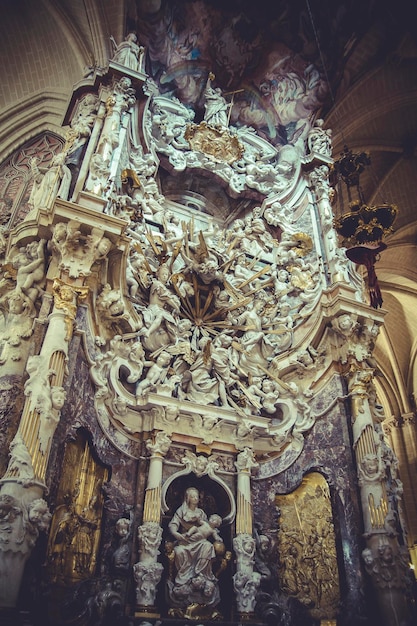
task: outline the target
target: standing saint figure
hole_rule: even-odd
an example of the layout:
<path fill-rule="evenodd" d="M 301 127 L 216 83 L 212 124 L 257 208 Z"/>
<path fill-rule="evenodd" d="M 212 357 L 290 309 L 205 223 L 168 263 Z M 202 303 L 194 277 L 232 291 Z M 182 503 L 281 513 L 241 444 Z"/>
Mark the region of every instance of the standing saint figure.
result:
<path fill-rule="evenodd" d="M 171 534 L 176 541 L 174 548 L 174 559 L 176 572 L 174 581 L 169 581 L 168 585 L 171 599 L 176 606 L 186 607 L 194 603 L 214 608 L 220 602 L 220 596 L 217 579 L 212 570 L 212 562 L 216 555 L 213 543 L 207 538 L 212 535 L 216 541 L 223 543 L 219 534 L 209 527 L 206 513 L 199 506 L 199 491 L 194 487 L 190 487 L 186 490 L 183 503 L 176 511 L 168 527 Z M 217 528 L 220 520 L 216 518 L 213 525 Z M 202 532 L 206 527 L 210 528 L 210 532 Z"/>
<path fill-rule="evenodd" d="M 215 126 L 228 127 L 228 105 L 219 88 L 213 88 L 211 83 L 215 76 L 210 72 L 209 74 L 204 92 L 204 103 L 205 109 L 204 120 L 209 124 Z"/>
<path fill-rule="evenodd" d="M 135 71 L 141 71 L 141 64 L 144 48 L 137 44 L 137 37 L 135 33 L 131 32 L 126 37 L 118 46 L 112 37 L 112 42 L 115 47 L 115 52 L 112 61 L 116 62 L 126 67 Z"/>
<path fill-rule="evenodd" d="M 62 152 L 55 155 L 50 164 L 46 167 L 39 168 L 37 164 L 37 159 L 33 157 L 30 161 L 31 172 L 33 179 L 33 184 L 28 203 L 29 207 L 33 210 L 41 208 L 48 208 L 48 210 L 57 196 L 65 200 L 68 200 L 69 189 L 71 181 L 71 171 L 65 163 L 66 154 Z"/>

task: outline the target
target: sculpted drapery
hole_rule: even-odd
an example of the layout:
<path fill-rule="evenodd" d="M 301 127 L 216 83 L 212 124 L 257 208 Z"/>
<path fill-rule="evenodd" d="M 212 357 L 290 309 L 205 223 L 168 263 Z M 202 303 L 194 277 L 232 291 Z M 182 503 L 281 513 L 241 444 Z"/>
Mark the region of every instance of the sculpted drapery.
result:
<path fill-rule="evenodd" d="M 216 557 L 213 543 L 203 536 L 206 533 L 188 532 L 192 527 L 198 527 L 209 522 L 206 513 L 197 506 L 199 502 L 199 493 L 196 488 L 191 487 L 186 490 L 183 504 L 177 509 L 168 527 L 170 532 L 177 542 L 174 548 L 176 573 L 175 579 L 170 586 L 170 592 L 171 598 L 177 605 L 188 604 L 195 602 L 209 606 L 216 606 L 220 599 L 217 580 L 212 571 L 212 560 Z M 217 532 L 214 536 L 219 540 Z"/>

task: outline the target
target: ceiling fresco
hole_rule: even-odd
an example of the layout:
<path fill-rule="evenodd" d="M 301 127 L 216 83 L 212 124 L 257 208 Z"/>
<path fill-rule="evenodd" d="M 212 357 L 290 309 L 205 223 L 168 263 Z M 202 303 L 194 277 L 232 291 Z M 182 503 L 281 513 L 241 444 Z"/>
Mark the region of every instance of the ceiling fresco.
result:
<path fill-rule="evenodd" d="M 131 15 L 130 27 L 137 30 L 141 43 L 147 47 L 147 71 L 157 83 L 161 93 L 175 97 L 196 111 L 197 117 L 203 115 L 203 95 L 209 73 L 215 74 L 214 85 L 222 90 L 229 103 L 230 123 L 239 126 L 252 126 L 266 139 L 275 145 L 294 144 L 308 128 L 307 120 L 326 103 L 331 95 L 328 88 L 328 80 L 337 81 L 343 63 L 356 38 L 351 22 L 352 9 L 356 15 L 361 11 L 359 2 L 345 3 L 343 8 L 332 2 L 252 2 L 235 0 L 231 2 L 179 0 L 175 2 L 137 2 L 137 15 Z M 372 9 L 367 5 L 366 14 Z"/>

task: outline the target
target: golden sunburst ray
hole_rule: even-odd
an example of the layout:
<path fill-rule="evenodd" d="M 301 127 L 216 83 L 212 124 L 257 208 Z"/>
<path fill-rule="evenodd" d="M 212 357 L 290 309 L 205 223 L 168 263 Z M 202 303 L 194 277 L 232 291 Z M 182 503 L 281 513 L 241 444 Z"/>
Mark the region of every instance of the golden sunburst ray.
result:
<path fill-rule="evenodd" d="M 242 296 L 242 293 L 234 287 L 225 279 L 224 278 L 223 283 L 225 290 L 228 294 L 233 300 L 241 300 Z"/>
<path fill-rule="evenodd" d="M 172 273 L 173 265 L 180 252 L 182 245 L 182 240 L 181 240 L 177 242 L 172 253 L 170 262 L 169 267 L 169 268 Z"/>
<path fill-rule="evenodd" d="M 200 263 L 206 259 L 208 255 L 208 248 L 203 234 L 201 230 L 199 232 L 199 245 L 197 246 L 196 253 L 196 260 Z"/>
<path fill-rule="evenodd" d="M 240 388 L 245 396 L 247 397 L 250 402 L 255 408 L 260 409 L 262 408 L 262 404 L 258 401 L 254 395 L 250 393 L 240 380 L 238 380 L 237 383 Z"/>
<path fill-rule="evenodd" d="M 290 328 L 289 330 L 284 324 L 282 329 L 276 329 L 270 330 L 269 329 L 268 334 L 278 334 L 276 335 L 286 334 L 292 332 Z"/>
<path fill-rule="evenodd" d="M 203 317 L 205 316 L 213 300 L 214 294 L 213 295 L 213 290 L 210 290 L 208 294 L 202 310 L 201 315 Z"/>
<path fill-rule="evenodd" d="M 211 327 L 206 325 L 206 327 L 205 327 L 208 333 L 213 335 L 214 336 L 218 336 L 220 333 L 221 332 L 215 329 L 217 328 L 211 328 Z"/>
<path fill-rule="evenodd" d="M 197 277 L 194 273 L 192 276 L 193 282 L 194 294 L 195 308 L 196 316 L 200 318 L 200 292 Z"/>
<path fill-rule="evenodd" d="M 239 289 L 241 289 L 247 285 L 254 280 L 258 278 L 271 269 L 271 266 L 264 266 L 263 268 L 244 281 L 238 285 Z"/>
<path fill-rule="evenodd" d="M 143 256 L 144 260 L 144 264 L 146 268 L 149 273 L 152 273 L 152 270 L 146 258 L 145 254 L 141 245 L 138 241 L 137 241 L 133 243 L 133 248 Z"/>
<path fill-rule="evenodd" d="M 235 237 L 229 245 L 227 249 L 227 254 L 230 254 L 233 249 L 238 241 L 240 239 L 237 237 Z"/>
<path fill-rule="evenodd" d="M 253 299 L 252 297 L 245 297 L 245 298 L 228 307 L 228 311 L 232 311 L 237 309 L 243 307 L 247 306 Z"/>

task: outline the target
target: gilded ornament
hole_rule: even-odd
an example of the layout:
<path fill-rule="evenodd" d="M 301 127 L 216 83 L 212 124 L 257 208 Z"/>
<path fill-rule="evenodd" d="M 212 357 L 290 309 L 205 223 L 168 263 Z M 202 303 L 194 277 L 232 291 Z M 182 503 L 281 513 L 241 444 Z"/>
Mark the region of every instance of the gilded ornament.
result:
<path fill-rule="evenodd" d="M 280 561 L 279 565 L 281 582 L 283 591 L 303 604 L 314 619 L 336 619 L 340 594 L 338 568 L 336 554 L 335 536 L 331 506 L 329 488 L 324 478 L 319 473 L 310 473 L 304 479 L 299 488 L 289 494 L 276 497 L 276 503 L 281 512 L 279 532 L 278 536 Z"/>
<path fill-rule="evenodd" d="M 87 296 L 89 289 L 88 287 L 76 287 L 67 284 L 58 278 L 54 280 L 53 286 L 54 304 L 56 308 L 64 311 L 65 315 L 65 322 L 67 329 L 66 339 L 70 338 L 72 331 L 72 327 L 76 314 L 79 301 L 85 299 Z"/>
<path fill-rule="evenodd" d="M 292 239 L 296 245 L 292 249 L 299 257 L 306 256 L 313 248 L 313 242 L 311 237 L 307 233 L 299 232 L 292 235 Z"/>
<path fill-rule="evenodd" d="M 240 159 L 244 153 L 244 149 L 238 138 L 230 134 L 226 128 L 220 129 L 213 127 L 203 121 L 199 124 L 189 124 L 185 130 L 184 137 L 189 143 L 191 149 L 196 152 L 201 152 L 211 159 L 217 162 L 230 164 Z"/>

